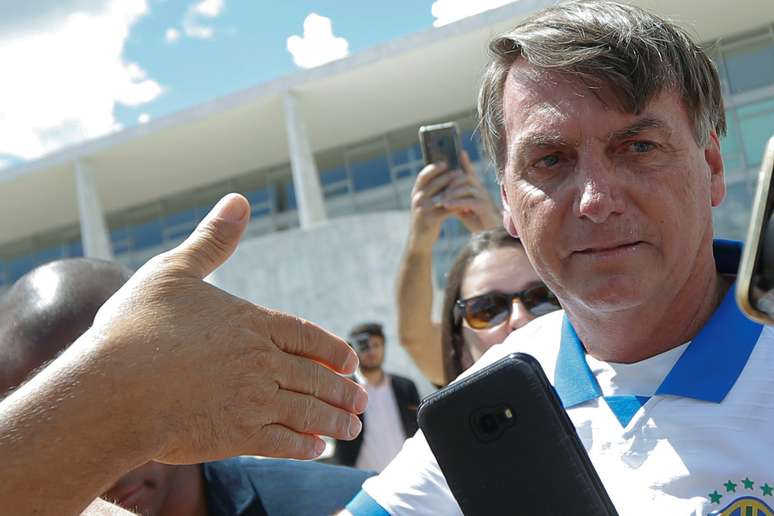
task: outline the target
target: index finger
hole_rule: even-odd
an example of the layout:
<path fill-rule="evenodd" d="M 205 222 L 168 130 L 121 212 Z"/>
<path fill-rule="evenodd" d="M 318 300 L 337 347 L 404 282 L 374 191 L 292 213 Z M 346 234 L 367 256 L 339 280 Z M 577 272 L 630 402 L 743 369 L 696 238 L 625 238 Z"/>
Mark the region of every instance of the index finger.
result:
<path fill-rule="evenodd" d="M 352 374 L 356 371 L 359 362 L 356 354 L 346 342 L 342 339 L 315 324 L 301 318 L 279 312 L 275 312 L 269 322 L 268 334 L 274 344 L 285 352 L 309 358 L 318 362 L 342 374 Z"/>
<path fill-rule="evenodd" d="M 414 189 L 422 188 L 430 181 L 444 172 L 448 170 L 448 165 L 444 162 L 440 162 L 436 163 L 432 163 L 425 166 L 418 174 L 415 183 Z"/>

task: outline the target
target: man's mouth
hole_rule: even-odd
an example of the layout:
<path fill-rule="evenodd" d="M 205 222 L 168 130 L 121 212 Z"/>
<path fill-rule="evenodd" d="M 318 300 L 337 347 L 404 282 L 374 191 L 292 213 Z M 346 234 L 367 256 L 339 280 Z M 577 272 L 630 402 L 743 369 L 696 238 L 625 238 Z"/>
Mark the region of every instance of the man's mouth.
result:
<path fill-rule="evenodd" d="M 592 257 L 599 257 L 614 256 L 634 250 L 641 244 L 644 242 L 641 241 L 629 241 L 623 242 L 602 243 L 585 246 L 576 250 L 573 254 L 577 254 Z"/>

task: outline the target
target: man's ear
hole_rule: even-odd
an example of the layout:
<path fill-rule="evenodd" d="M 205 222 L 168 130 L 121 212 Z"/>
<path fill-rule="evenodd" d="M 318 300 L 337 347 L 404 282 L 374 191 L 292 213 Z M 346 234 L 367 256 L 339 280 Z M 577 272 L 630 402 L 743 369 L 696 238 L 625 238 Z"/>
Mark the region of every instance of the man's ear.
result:
<path fill-rule="evenodd" d="M 720 148 L 719 139 L 714 129 L 710 134 L 710 140 L 704 151 L 705 160 L 709 166 L 710 172 L 710 184 L 711 202 L 713 207 L 717 207 L 724 199 L 726 192 L 726 188 L 724 176 L 724 167 Z"/>
<path fill-rule="evenodd" d="M 513 222 L 512 216 L 509 204 L 506 190 L 505 185 L 501 183 L 500 187 L 500 191 L 501 201 L 503 208 L 502 212 L 503 216 L 503 225 L 506 230 L 512 237 L 517 238 L 519 237 L 518 232 Z"/>

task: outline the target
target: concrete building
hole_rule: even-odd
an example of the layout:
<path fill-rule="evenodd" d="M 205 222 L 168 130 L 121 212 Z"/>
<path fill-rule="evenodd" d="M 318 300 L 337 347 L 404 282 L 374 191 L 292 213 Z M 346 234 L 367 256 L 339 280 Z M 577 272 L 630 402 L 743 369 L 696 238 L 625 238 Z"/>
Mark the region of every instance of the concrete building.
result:
<path fill-rule="evenodd" d="M 63 150 L 28 163 L 0 171 L 0 290 L 35 266 L 58 257 L 83 255 L 113 258 L 135 268 L 151 256 L 180 242 L 221 195 L 234 190 L 244 193 L 251 202 L 253 218 L 243 245 L 231 262 L 211 277 L 214 283 L 252 301 L 300 314 L 343 335 L 358 321 L 380 320 L 388 331 L 388 366 L 416 377 L 418 373 L 396 344 L 393 284 L 407 229 L 408 194 L 422 165 L 416 129 L 423 124 L 456 119 L 464 131 L 462 141 L 493 194 L 498 191 L 475 134 L 474 104 L 488 40 L 552 0 L 524 0 L 440 28 L 431 28 L 314 69 L 301 71 L 163 118 Z M 635 0 L 637 4 L 688 25 L 709 50 L 721 72 L 730 132 L 721 144 L 727 168 L 728 198 L 716 214 L 717 236 L 743 239 L 764 142 L 774 131 L 774 4 L 771 0 L 701 1 Z M 437 282 L 441 287 L 445 270 L 466 235 L 461 226 L 450 221 L 436 250 Z"/>

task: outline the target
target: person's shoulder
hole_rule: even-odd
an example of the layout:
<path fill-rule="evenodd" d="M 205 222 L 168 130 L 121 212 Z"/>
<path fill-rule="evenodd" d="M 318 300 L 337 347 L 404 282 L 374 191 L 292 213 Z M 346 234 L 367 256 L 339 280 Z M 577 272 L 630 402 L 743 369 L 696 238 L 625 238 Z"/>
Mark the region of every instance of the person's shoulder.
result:
<path fill-rule="evenodd" d="M 560 310 L 545 315 L 534 320 L 511 333 L 503 343 L 493 346 L 469 369 L 460 377 L 464 377 L 493 363 L 512 353 L 520 352 L 530 354 L 538 360 L 546 371 L 553 368 L 559 347 L 564 311 Z"/>
<path fill-rule="evenodd" d="M 205 464 L 207 467 L 221 470 L 239 471 L 250 475 L 267 476 L 275 479 L 287 476 L 290 483 L 294 479 L 299 481 L 308 477 L 319 478 L 326 475 L 333 475 L 338 479 L 351 478 L 362 481 L 376 473 L 344 466 L 324 463 L 317 461 L 301 461 L 284 459 L 266 458 L 250 456 L 240 456 Z"/>

